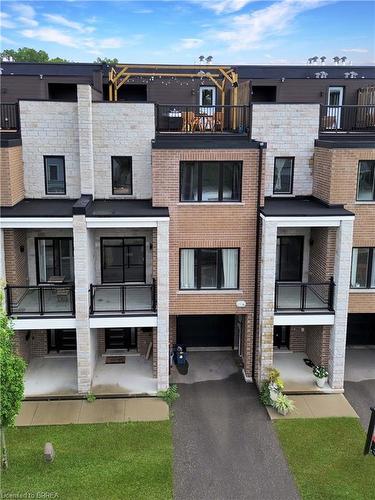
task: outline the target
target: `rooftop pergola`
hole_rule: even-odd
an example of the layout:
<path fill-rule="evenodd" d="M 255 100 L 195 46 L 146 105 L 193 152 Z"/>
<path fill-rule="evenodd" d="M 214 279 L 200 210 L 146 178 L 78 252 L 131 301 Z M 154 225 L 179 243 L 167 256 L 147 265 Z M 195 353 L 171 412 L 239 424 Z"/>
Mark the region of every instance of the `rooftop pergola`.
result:
<path fill-rule="evenodd" d="M 232 98 L 233 100 L 232 104 L 237 106 L 237 98 L 238 76 L 237 71 L 230 66 L 198 65 L 146 65 L 118 64 L 110 69 L 109 74 L 109 101 L 118 101 L 118 89 L 127 83 L 132 77 L 143 77 L 150 78 L 154 77 L 179 78 L 187 78 L 208 79 L 217 87 L 221 94 L 221 105 L 225 104 L 225 94 L 226 86 L 229 85 L 233 88 Z"/>

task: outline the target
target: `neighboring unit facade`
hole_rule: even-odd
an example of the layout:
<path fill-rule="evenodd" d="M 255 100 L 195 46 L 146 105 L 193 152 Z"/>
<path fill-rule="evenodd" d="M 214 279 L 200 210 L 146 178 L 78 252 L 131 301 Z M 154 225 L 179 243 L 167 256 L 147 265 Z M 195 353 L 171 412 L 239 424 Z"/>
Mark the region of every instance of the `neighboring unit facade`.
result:
<path fill-rule="evenodd" d="M 286 359 L 296 365 L 296 379 L 288 389 L 308 392 L 305 373 L 298 364 L 304 356 L 328 368 L 329 378 L 325 391 L 343 391 L 346 344 L 375 344 L 375 129 L 374 80 L 350 81 L 339 75 L 324 82 L 326 100 L 321 106 L 314 93 L 324 80 L 299 79 L 307 86 L 305 103 L 285 98 L 273 102 L 268 91 L 258 90 L 258 98 L 251 100 L 250 88 L 259 87 L 259 68 L 238 68 L 239 84 L 231 84 L 222 95 L 197 70 L 194 103 L 183 101 L 184 87 L 174 103 L 164 104 L 170 95 L 179 94 L 177 78 L 154 78 L 169 84 L 159 91 L 161 107 L 145 101 L 140 87 L 130 91 L 137 102 L 105 102 L 105 76 L 94 66 L 95 82 L 78 80 L 78 65 L 75 74 L 49 76 L 53 85 L 68 82 L 76 87 L 73 100 L 38 100 L 39 96 L 23 97 L 20 85 L 19 124 L 7 107 L 2 114 L 16 125 L 2 134 L 1 161 L 2 253 L 1 271 L 7 283 L 7 307 L 14 320 L 17 350 L 29 363 L 26 397 L 94 392 L 98 394 L 153 393 L 169 386 L 171 351 L 177 342 L 198 350 L 232 349 L 242 364 L 244 379 L 261 383 L 273 365 L 283 373 Z M 350 106 L 343 105 L 344 95 L 350 96 Z M 285 352 L 296 354 L 295 358 L 285 358 Z M 372 100 L 363 105 L 363 95 Z"/>

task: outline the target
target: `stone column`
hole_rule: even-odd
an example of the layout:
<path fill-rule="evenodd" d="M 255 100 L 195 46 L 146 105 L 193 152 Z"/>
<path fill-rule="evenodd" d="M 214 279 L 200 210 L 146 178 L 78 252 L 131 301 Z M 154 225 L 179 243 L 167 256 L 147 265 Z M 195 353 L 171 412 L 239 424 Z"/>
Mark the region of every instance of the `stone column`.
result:
<path fill-rule="evenodd" d="M 257 350 L 258 359 L 257 362 L 259 368 L 256 376 L 258 384 L 267 377 L 269 368 L 273 365 L 273 328 L 275 285 L 276 257 L 277 233 L 277 223 L 271 220 L 263 219 L 262 224 L 261 266 L 260 277 L 260 281 L 259 328 Z"/>
<path fill-rule="evenodd" d="M 84 215 L 73 215 L 74 260 L 75 282 L 75 298 L 76 320 L 77 358 L 78 393 L 86 393 L 91 389 L 92 371 L 92 358 L 90 338 L 89 313 L 89 257 L 89 249 L 88 232 L 86 224 L 86 219 Z"/>
<path fill-rule="evenodd" d="M 336 240 L 335 265 L 334 275 L 335 287 L 334 303 L 335 317 L 335 322 L 331 330 L 328 367 L 329 375 L 329 384 L 334 389 L 342 389 L 344 382 L 345 352 L 346 348 L 346 336 L 349 294 L 351 265 L 353 226 L 353 220 L 343 219 L 337 231 Z"/>
<path fill-rule="evenodd" d="M 158 390 L 162 390 L 168 388 L 169 384 L 169 220 L 158 222 L 157 231 L 157 380 Z"/>
<path fill-rule="evenodd" d="M 80 168 L 81 190 L 82 195 L 94 195 L 94 168 L 93 145 L 92 105 L 92 93 L 90 85 L 77 85 L 78 113 L 79 150 Z"/>

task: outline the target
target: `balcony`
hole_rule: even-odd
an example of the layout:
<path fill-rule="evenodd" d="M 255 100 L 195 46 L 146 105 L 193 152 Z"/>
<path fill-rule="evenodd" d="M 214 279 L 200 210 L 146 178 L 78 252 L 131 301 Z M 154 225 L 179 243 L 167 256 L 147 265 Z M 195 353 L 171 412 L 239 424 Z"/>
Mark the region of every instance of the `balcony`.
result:
<path fill-rule="evenodd" d="M 27 286 L 8 286 L 6 287 L 7 307 L 8 316 L 15 316 L 20 318 L 25 317 L 41 316 L 48 317 L 73 316 L 75 315 L 74 285 L 49 285 Z"/>
<path fill-rule="evenodd" d="M 251 115 L 249 106 L 233 106 L 229 105 L 215 106 L 166 105 L 156 105 L 156 133 L 205 134 L 233 134 L 250 135 L 250 121 Z"/>
<path fill-rule="evenodd" d="M 19 109 L 18 104 L 13 104 L 1 103 L 0 110 L 0 117 L 1 131 L 12 132 L 16 132 L 20 129 L 19 114 Z"/>
<path fill-rule="evenodd" d="M 375 134 L 375 105 L 350 105 L 334 106 L 322 105 L 320 112 L 320 120 L 319 129 L 320 135 L 339 134 Z"/>
<path fill-rule="evenodd" d="M 312 283 L 290 282 L 276 281 L 275 286 L 275 312 L 280 313 L 298 313 L 327 312 L 334 313 L 333 305 L 335 284 L 332 278 L 329 282 L 321 283 Z"/>
<path fill-rule="evenodd" d="M 132 284 L 125 285 L 121 284 L 91 285 L 89 290 L 90 296 L 90 316 L 101 315 L 130 315 L 153 314 L 156 312 L 156 288 L 155 281 L 151 284 Z"/>

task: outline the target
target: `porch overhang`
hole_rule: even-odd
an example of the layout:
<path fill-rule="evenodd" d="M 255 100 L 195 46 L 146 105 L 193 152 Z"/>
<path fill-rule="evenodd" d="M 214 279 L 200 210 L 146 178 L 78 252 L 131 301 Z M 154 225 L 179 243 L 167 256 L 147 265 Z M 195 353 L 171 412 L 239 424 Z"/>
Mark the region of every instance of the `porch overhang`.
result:
<path fill-rule="evenodd" d="M 274 326 L 296 326 L 319 325 L 333 325 L 335 321 L 335 315 L 331 313 L 332 314 L 317 314 L 319 313 L 312 314 L 307 313 L 285 314 L 275 313 L 274 318 Z"/>
<path fill-rule="evenodd" d="M 12 319 L 13 326 L 15 330 L 29 330 L 52 329 L 76 329 L 76 319 L 71 317 L 49 317 L 37 316 L 39 317 L 28 318 Z"/>
<path fill-rule="evenodd" d="M 136 327 L 140 328 L 145 327 L 157 327 L 157 317 L 155 313 L 151 315 L 137 316 L 105 316 L 91 317 L 89 321 L 90 321 L 90 328 L 127 328 Z"/>

